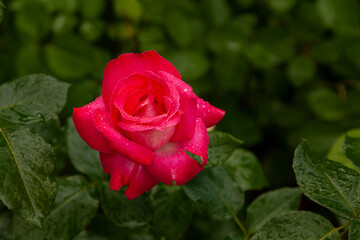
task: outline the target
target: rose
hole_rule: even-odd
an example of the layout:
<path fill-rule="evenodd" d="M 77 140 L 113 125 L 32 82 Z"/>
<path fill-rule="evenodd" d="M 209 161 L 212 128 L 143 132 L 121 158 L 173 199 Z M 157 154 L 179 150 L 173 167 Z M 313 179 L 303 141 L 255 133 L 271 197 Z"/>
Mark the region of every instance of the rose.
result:
<path fill-rule="evenodd" d="M 125 194 L 129 200 L 135 198 L 154 187 L 159 181 L 169 185 L 173 184 L 182 185 L 198 174 L 207 162 L 208 135 L 207 128 L 214 125 L 224 117 L 224 111 L 214 107 L 207 102 L 197 97 L 190 86 L 181 80 L 181 76 L 172 64 L 163 58 L 156 51 L 149 51 L 139 54 L 123 54 L 108 63 L 104 71 L 102 87 L 102 95 L 94 101 L 80 108 L 74 108 L 73 119 L 76 129 L 84 141 L 92 148 L 100 152 L 100 159 L 104 172 L 111 175 L 110 188 L 118 191 L 123 185 L 128 185 Z M 202 164 L 191 158 L 186 151 L 202 157 Z"/>

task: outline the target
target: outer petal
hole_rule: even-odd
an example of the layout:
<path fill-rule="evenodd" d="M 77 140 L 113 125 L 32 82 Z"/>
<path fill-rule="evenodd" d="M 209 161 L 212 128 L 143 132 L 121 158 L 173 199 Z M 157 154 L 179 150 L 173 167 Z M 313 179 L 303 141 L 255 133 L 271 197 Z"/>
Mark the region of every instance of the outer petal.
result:
<path fill-rule="evenodd" d="M 121 134 L 112 127 L 111 124 L 110 114 L 108 112 L 101 109 L 96 109 L 94 112 L 94 122 L 96 127 L 104 136 L 108 141 L 111 148 L 112 149 L 123 156 L 128 158 L 136 163 L 140 164 L 145 165 L 151 164 L 152 160 L 154 157 L 154 153 L 150 150 L 141 145 L 134 142 L 130 140 Z"/>
<path fill-rule="evenodd" d="M 203 100 L 203 99 L 196 97 L 197 99 L 197 116 L 202 118 L 207 128 L 215 125 L 224 117 L 225 113 L 225 111 L 220 109 L 213 106 L 208 102 Z"/>
<path fill-rule="evenodd" d="M 93 119 L 93 114 L 96 109 L 105 109 L 105 105 L 101 96 L 94 101 L 80 108 L 73 108 L 73 121 L 76 128 L 79 134 L 84 141 L 92 148 L 98 151 L 105 152 L 109 153 L 110 152 L 114 152 L 110 148 L 108 141 L 105 138 L 102 133 L 97 130 L 94 124 Z"/>
<path fill-rule="evenodd" d="M 168 143 L 163 147 L 155 151 L 155 157 L 152 164 L 145 167 L 151 174 L 165 184 L 172 185 L 174 179 L 177 185 L 182 185 L 191 179 L 203 170 L 203 166 L 195 160 L 188 156 L 184 151 L 188 151 L 201 156 L 203 159 L 203 165 L 207 164 L 207 151 L 209 140 L 205 125 L 201 119 L 197 119 L 196 124 L 195 133 L 193 139 L 179 143 Z"/>
<path fill-rule="evenodd" d="M 130 180 L 135 176 L 138 170 L 139 166 L 139 165 L 125 158 L 118 154 L 115 153 L 113 154 L 100 153 L 100 158 L 103 169 L 106 174 L 111 174 L 110 187 L 113 190 L 120 190 L 120 188 L 124 185 L 128 185 Z"/>
<path fill-rule="evenodd" d="M 130 53 L 120 55 L 118 58 L 113 60 L 108 63 L 104 71 L 103 78 L 102 93 L 106 106 L 109 106 L 109 102 L 111 98 L 111 94 L 118 81 L 132 74 L 145 72 L 146 71 L 151 71 L 155 73 L 159 71 L 164 71 L 169 73 L 180 78 L 180 75 L 174 66 L 170 62 L 166 60 L 162 57 L 155 51 L 147 51 L 140 54 L 136 54 Z"/>
<path fill-rule="evenodd" d="M 129 200 L 137 197 L 154 187 L 159 181 L 150 174 L 141 166 L 125 158 L 118 154 L 110 154 L 100 153 L 100 157 L 104 172 L 111 175 L 110 184 L 110 189 L 118 191 L 123 185 L 129 185 L 125 193 L 125 194 Z"/>
<path fill-rule="evenodd" d="M 168 81 L 176 87 L 179 93 L 180 97 L 180 106 L 183 110 L 183 115 L 181 120 L 177 126 L 177 129 L 172 140 L 173 142 L 177 142 L 190 139 L 193 137 L 195 129 L 195 122 L 197 114 L 197 103 L 196 96 L 193 92 L 192 88 L 187 84 L 180 79 L 166 72 L 159 72 L 159 76 Z"/>
<path fill-rule="evenodd" d="M 125 192 L 126 197 L 130 200 L 135 198 L 139 196 L 143 193 L 149 190 L 155 186 L 159 181 L 159 180 L 155 178 L 146 170 L 144 166 L 139 166 L 139 168 L 136 174 L 131 180 L 127 189 Z"/>

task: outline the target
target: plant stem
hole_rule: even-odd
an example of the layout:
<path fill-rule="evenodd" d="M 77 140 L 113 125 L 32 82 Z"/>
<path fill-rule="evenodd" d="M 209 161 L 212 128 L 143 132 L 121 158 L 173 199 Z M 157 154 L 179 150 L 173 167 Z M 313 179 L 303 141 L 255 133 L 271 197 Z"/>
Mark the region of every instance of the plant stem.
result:
<path fill-rule="evenodd" d="M 319 239 L 319 240 L 323 240 L 328 236 L 337 231 L 339 231 L 344 228 L 351 224 L 351 221 L 348 222 L 341 226 L 333 229 L 329 232 L 324 235 L 324 236 Z"/>

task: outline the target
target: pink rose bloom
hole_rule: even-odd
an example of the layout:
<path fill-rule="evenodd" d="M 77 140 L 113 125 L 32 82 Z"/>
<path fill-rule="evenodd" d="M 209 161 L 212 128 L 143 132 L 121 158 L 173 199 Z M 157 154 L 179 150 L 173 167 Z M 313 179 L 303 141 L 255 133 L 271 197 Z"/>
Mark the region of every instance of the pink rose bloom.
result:
<path fill-rule="evenodd" d="M 100 152 L 101 162 L 104 172 L 111 175 L 110 186 L 111 190 L 118 190 L 125 185 L 129 185 L 125 193 L 128 199 L 135 198 L 154 187 L 160 181 L 171 186 L 174 180 L 177 185 L 183 185 L 199 173 L 207 163 L 208 136 L 207 129 L 220 121 L 226 112 L 211 105 L 207 102 L 197 97 L 190 86 L 181 80 L 181 76 L 172 64 L 163 58 L 155 51 L 148 51 L 140 54 L 123 54 L 108 63 L 103 74 L 102 95 L 94 101 L 80 108 L 74 108 L 73 115 L 74 124 L 80 136 L 90 147 Z M 186 151 L 202 157 L 202 164 L 188 156 Z"/>

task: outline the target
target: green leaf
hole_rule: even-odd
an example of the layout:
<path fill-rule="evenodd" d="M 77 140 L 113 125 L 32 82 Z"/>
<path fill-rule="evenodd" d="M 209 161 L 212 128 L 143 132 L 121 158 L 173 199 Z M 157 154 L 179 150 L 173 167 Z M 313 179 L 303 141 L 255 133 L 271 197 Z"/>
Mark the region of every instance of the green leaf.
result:
<path fill-rule="evenodd" d="M 55 200 L 54 207 L 45 221 L 42 230 L 40 230 L 19 218 L 14 218 L 14 239 L 22 240 L 31 239 L 35 239 L 39 240 L 46 239 L 72 239 L 80 233 L 90 222 L 97 212 L 99 201 L 92 196 L 95 191 L 95 183 L 90 183 L 84 178 L 80 176 L 72 176 L 70 177 L 58 179 L 59 185 L 59 190 Z M 28 236 L 34 236 L 32 238 Z"/>
<path fill-rule="evenodd" d="M 360 190 L 359 186 L 360 178 L 360 174 L 354 170 L 350 169 L 339 163 L 325 159 L 321 159 L 311 152 L 306 142 L 301 142 L 296 150 L 293 165 L 298 185 L 307 197 L 332 211 L 337 214 L 347 219 L 352 218 L 358 214 L 360 209 Z"/>
<path fill-rule="evenodd" d="M 41 47 L 37 44 L 28 44 L 18 49 L 16 60 L 16 65 L 17 71 L 20 76 L 30 74 L 42 72 L 46 71 L 45 67 L 43 63 L 42 55 L 42 51 Z M 28 60 L 31 59 L 31 61 Z"/>
<path fill-rule="evenodd" d="M 341 240 L 340 234 L 336 231 L 328 235 L 334 227 L 332 225 L 327 219 L 319 215 L 309 212 L 301 211 L 303 212 L 288 212 L 274 218 L 270 221 L 255 235 L 250 240 L 290 240 L 288 239 L 295 240 Z"/>
<path fill-rule="evenodd" d="M 249 234 L 257 232 L 262 226 L 268 222 L 273 218 L 285 212 L 292 210 L 297 210 L 300 204 L 301 190 L 294 188 L 283 188 L 272 191 L 266 193 L 257 198 L 251 203 L 247 209 L 247 226 Z"/>
<path fill-rule="evenodd" d="M 268 69 L 274 66 L 280 62 L 280 59 L 265 46 L 267 45 L 261 44 L 263 43 L 254 42 L 244 49 L 244 50 L 245 55 L 252 64 L 257 67 L 263 69 Z"/>
<path fill-rule="evenodd" d="M 355 0 L 348 0 L 344 5 L 342 0 L 317 0 L 317 8 L 325 24 L 337 32 L 341 34 L 352 35 L 359 35 L 360 19 L 359 13 L 360 9 L 359 1 Z"/>
<path fill-rule="evenodd" d="M 358 171 L 360 171 L 360 129 L 356 129 L 351 131 L 346 134 L 344 142 L 344 149 L 346 157 L 350 160 Z"/>
<path fill-rule="evenodd" d="M 95 18 L 102 14 L 103 11 L 105 7 L 105 2 L 101 0 L 80 0 L 79 3 L 80 7 L 79 8 L 81 12 L 82 15 L 86 18 Z"/>
<path fill-rule="evenodd" d="M 138 21 L 140 18 L 142 14 L 142 7 L 141 3 L 137 0 L 115 0 L 114 3 L 114 8 L 115 14 L 119 17 L 124 17 L 124 16 L 128 17 L 133 20 Z"/>
<path fill-rule="evenodd" d="M 349 233 L 349 240 L 356 240 L 360 239 L 360 221 L 358 220 L 353 220 L 351 223 Z"/>
<path fill-rule="evenodd" d="M 6 211 L 8 212 L 0 212 L 0 239 L 5 240 L 11 240 L 13 239 L 12 234 L 12 215 L 10 211 Z"/>
<path fill-rule="evenodd" d="M 207 167 L 213 167 L 223 163 L 223 162 L 231 156 L 234 152 L 243 142 L 243 141 L 237 139 L 229 134 L 218 131 L 214 131 L 209 133 L 209 137 L 208 158 L 208 162 L 206 166 Z"/>
<path fill-rule="evenodd" d="M 10 209 L 28 221 L 40 227 L 51 209 L 57 190 L 57 184 L 53 175 L 54 171 L 54 163 L 55 159 L 52 147 L 48 144 L 39 136 L 31 132 L 26 128 L 0 128 L 0 154 L 1 158 L 0 165 L 0 200 Z"/>
<path fill-rule="evenodd" d="M 236 183 L 240 186 L 243 191 L 258 189 L 262 188 L 268 184 L 261 166 L 258 160 L 254 154 L 247 150 L 243 149 L 236 149 L 230 157 L 225 161 L 224 166 L 227 171 L 232 177 Z"/>
<path fill-rule="evenodd" d="M 349 158 L 346 156 L 344 147 L 345 148 L 349 150 L 349 146 L 344 146 L 345 136 L 350 134 L 360 132 L 360 129 L 352 129 L 354 130 L 349 130 L 346 134 L 342 134 L 334 143 L 330 149 L 329 153 L 327 154 L 327 158 L 334 161 L 341 163 L 346 166 L 346 167 L 351 168 L 359 172 L 360 172 L 360 168 Z M 347 154 L 352 155 L 351 153 L 348 152 Z M 352 148 L 350 146 L 350 152 Z"/>
<path fill-rule="evenodd" d="M 274 12 L 281 13 L 285 13 L 292 9 L 296 3 L 296 0 L 269 0 L 268 2 L 269 6 Z"/>
<path fill-rule="evenodd" d="M 3 16 L 3 8 L 5 8 L 5 6 L 2 0 L 0 0 L 0 24 L 2 22 Z"/>
<path fill-rule="evenodd" d="M 97 235 L 96 234 L 85 231 L 84 231 L 79 234 L 79 235 L 74 238 L 74 240 L 107 240 L 107 238 Z"/>
<path fill-rule="evenodd" d="M 81 138 L 78 134 L 74 125 L 72 118 L 69 118 L 67 122 L 67 130 L 66 134 L 67 144 L 68 153 L 72 164 L 78 171 L 89 176 L 94 179 L 99 179 L 104 176 L 98 152 L 90 148 Z"/>
<path fill-rule="evenodd" d="M 104 182 L 101 187 L 100 192 L 100 197 L 101 207 L 106 217 L 113 222 L 119 226 L 124 227 L 133 227 L 142 226 L 146 224 L 150 219 L 151 206 L 148 198 L 144 194 L 137 198 L 132 200 L 128 200 L 124 193 L 125 189 L 123 188 L 119 191 L 114 191 L 110 189 L 109 182 Z"/>
<path fill-rule="evenodd" d="M 327 88 L 319 88 L 313 90 L 309 92 L 307 99 L 310 108 L 316 116 L 320 118 L 321 119 L 328 121 L 338 121 L 342 119 L 342 111 L 339 99 L 337 95 L 331 90 Z"/>
<path fill-rule="evenodd" d="M 220 166 L 206 170 L 200 173 L 193 179 L 183 186 L 186 193 L 190 199 L 200 204 L 200 205 L 207 213 L 210 218 L 223 221 L 228 220 L 242 208 L 244 203 L 244 194 L 234 181 L 231 178 L 224 168 Z"/>
<path fill-rule="evenodd" d="M 66 95 L 69 84 L 59 82 L 52 77 L 41 74 L 33 74 L 4 84 L 0 86 L 0 118 L 4 119 L 9 122 L 20 124 L 31 124 L 52 119 L 63 107 L 66 100 Z"/>
<path fill-rule="evenodd" d="M 301 56 L 296 58 L 290 63 L 290 64 L 288 68 L 288 75 L 290 79 L 294 86 L 300 86 L 309 81 L 314 77 L 315 71 L 316 70 L 314 62 L 309 58 L 305 56 Z"/>
<path fill-rule="evenodd" d="M 153 217 L 152 222 L 153 228 L 155 232 L 159 237 L 164 236 L 168 239 L 179 239 L 188 227 L 192 218 L 193 212 L 193 204 L 187 197 L 184 193 L 182 189 L 178 187 L 167 187 L 158 190 L 154 195 L 152 199 L 153 210 Z"/>
<path fill-rule="evenodd" d="M 198 52 L 190 51 L 179 51 L 181 52 L 177 52 L 169 57 L 169 59 L 174 65 L 182 74 L 184 80 L 186 81 L 195 80 L 201 77 L 208 71 L 209 67 L 209 61 L 203 56 L 205 55 Z"/>
<path fill-rule="evenodd" d="M 205 6 L 207 7 L 206 12 L 210 15 L 210 19 L 215 26 L 219 27 L 225 24 L 230 17 L 231 15 L 231 11 L 227 1 L 225 0 L 211 0 L 207 2 L 206 2 Z"/>
<path fill-rule="evenodd" d="M 93 48 L 86 42 L 80 38 L 72 35 L 62 35 L 55 38 L 54 42 L 50 44 L 45 46 L 45 59 L 49 68 L 53 72 L 58 76 L 62 78 L 69 79 L 73 79 L 80 78 L 91 72 L 93 66 Z"/>
<path fill-rule="evenodd" d="M 34 0 L 27 1 L 23 1 L 15 15 L 15 29 L 24 35 L 20 40 L 38 40 L 44 38 L 48 33 L 50 29 L 50 25 L 51 21 L 50 18 L 50 14 L 47 8 L 42 2 Z"/>
<path fill-rule="evenodd" d="M 224 240 L 244 240 L 245 238 L 243 233 L 238 231 L 239 232 L 232 232 L 227 235 L 223 238 L 221 239 Z"/>

